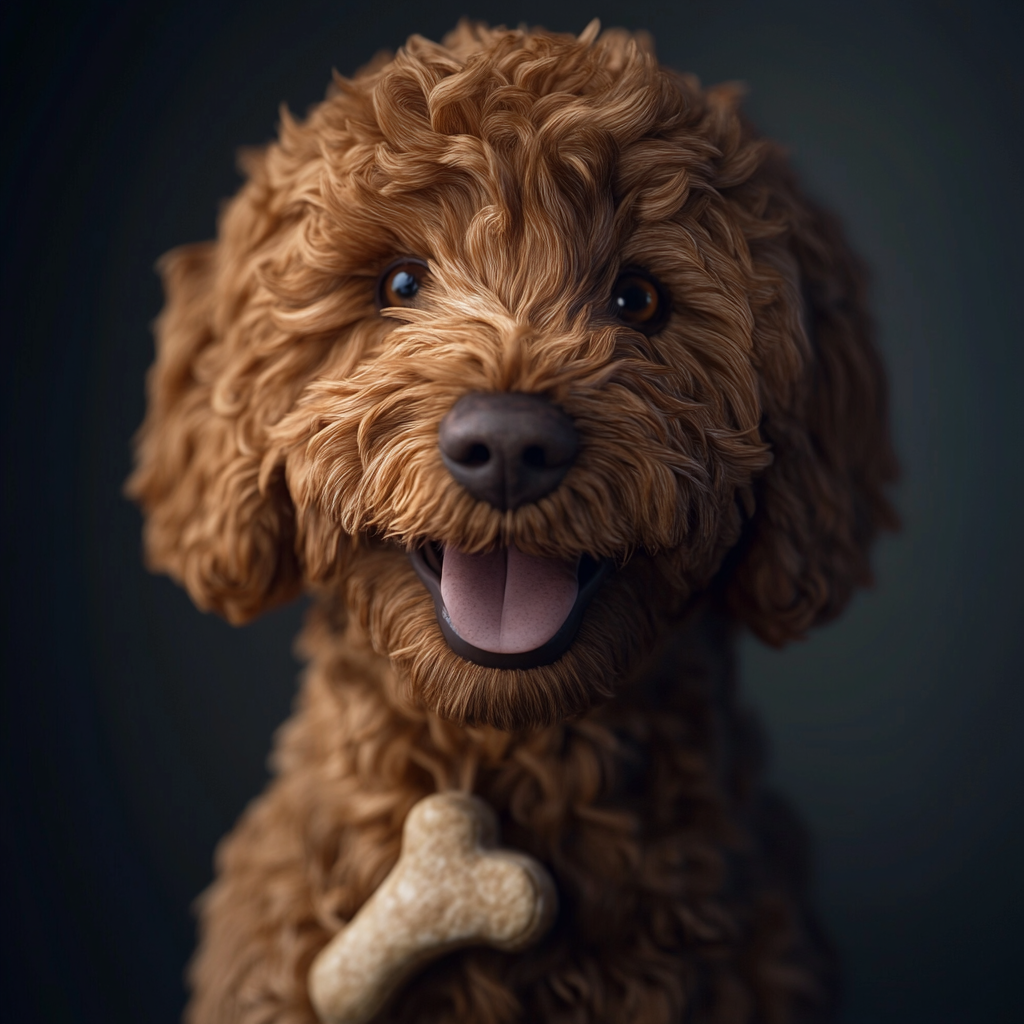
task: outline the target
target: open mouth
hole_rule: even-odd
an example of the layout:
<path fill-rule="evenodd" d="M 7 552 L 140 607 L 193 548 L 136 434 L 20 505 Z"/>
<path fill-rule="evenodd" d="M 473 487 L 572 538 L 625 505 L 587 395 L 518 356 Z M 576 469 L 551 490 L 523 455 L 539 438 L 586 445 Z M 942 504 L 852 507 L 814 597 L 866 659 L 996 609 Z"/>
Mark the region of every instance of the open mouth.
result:
<path fill-rule="evenodd" d="M 584 555 L 572 562 L 529 555 L 512 546 L 473 556 L 452 547 L 429 544 L 409 554 L 414 568 L 433 598 L 440 628 L 451 649 L 463 659 L 488 668 L 525 669 L 553 663 L 568 649 L 578 630 L 585 609 L 611 570 L 611 562 Z"/>

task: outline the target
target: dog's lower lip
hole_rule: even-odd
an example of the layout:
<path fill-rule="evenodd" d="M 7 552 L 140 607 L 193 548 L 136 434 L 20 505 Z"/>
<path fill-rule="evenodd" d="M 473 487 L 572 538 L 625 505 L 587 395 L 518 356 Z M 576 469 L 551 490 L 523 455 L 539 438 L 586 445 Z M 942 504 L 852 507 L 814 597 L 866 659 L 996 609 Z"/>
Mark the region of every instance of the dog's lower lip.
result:
<path fill-rule="evenodd" d="M 415 570 L 433 599 L 439 626 L 450 648 L 463 659 L 485 667 L 504 669 L 530 669 L 553 663 L 562 656 L 574 640 L 586 608 L 604 580 L 613 569 L 610 559 L 597 559 L 584 554 L 580 559 L 578 569 L 579 590 L 574 605 L 560 628 L 548 641 L 536 649 L 519 653 L 497 653 L 479 648 L 467 642 L 455 630 L 441 594 L 441 579 L 440 570 L 443 559 L 443 547 L 430 543 L 410 552 L 409 556 Z"/>

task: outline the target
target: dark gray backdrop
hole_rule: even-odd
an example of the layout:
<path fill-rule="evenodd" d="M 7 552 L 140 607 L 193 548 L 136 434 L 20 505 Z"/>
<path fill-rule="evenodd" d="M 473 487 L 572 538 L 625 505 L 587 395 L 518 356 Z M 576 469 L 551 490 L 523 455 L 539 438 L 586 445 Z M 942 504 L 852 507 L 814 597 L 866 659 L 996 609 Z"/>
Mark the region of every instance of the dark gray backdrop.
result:
<path fill-rule="evenodd" d="M 168 247 L 212 235 L 218 202 L 235 190 L 234 149 L 270 139 L 282 100 L 299 113 L 321 96 L 332 66 L 346 73 L 415 30 L 437 39 L 461 14 L 579 32 L 590 18 L 653 31 L 663 61 L 712 81 L 745 79 L 754 120 L 789 146 L 811 192 L 837 209 L 875 272 L 874 303 L 892 382 L 896 439 L 906 475 L 897 495 L 906 530 L 878 547 L 878 589 L 859 596 L 841 622 L 783 653 L 744 646 L 747 695 L 766 717 L 774 742 L 773 777 L 801 807 L 817 836 L 820 902 L 845 957 L 849 1023 L 1018 1020 L 1022 908 L 1021 573 L 1022 194 L 1021 7 L 988 3 L 638 2 L 324 3 L 186 3 L 25 5 L 3 15 L 3 386 L 2 788 L 4 1005 L 18 1021 L 174 1021 L 183 1003 L 182 968 L 194 940 L 188 904 L 209 879 L 212 846 L 263 783 L 271 732 L 289 711 L 297 668 L 288 651 L 302 612 L 292 607 L 240 631 L 194 611 L 182 592 L 140 570 L 138 515 L 118 494 L 129 467 L 128 439 L 143 415 L 142 378 L 152 353 L 148 325 L 161 303 L 152 263 Z"/>

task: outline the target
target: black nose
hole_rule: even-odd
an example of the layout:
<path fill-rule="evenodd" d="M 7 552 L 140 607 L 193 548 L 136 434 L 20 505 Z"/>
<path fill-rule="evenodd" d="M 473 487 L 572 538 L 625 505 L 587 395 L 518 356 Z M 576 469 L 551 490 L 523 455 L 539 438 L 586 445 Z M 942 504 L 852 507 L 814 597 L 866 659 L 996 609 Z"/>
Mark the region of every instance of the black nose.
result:
<path fill-rule="evenodd" d="M 462 397 L 445 416 L 440 425 L 439 444 L 443 460 L 452 476 L 476 498 L 502 510 L 513 509 L 536 501 L 556 488 L 567 473 L 578 452 L 578 434 L 572 420 L 552 403 L 538 395 L 511 393 L 471 393 Z"/>

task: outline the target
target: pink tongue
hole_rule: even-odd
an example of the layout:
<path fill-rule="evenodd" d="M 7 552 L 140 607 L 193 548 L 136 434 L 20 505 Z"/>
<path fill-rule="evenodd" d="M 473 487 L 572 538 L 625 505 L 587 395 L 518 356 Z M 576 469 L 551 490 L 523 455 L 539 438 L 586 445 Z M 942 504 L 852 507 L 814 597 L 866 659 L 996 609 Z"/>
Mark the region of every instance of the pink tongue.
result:
<path fill-rule="evenodd" d="M 573 607 L 578 593 L 576 564 L 525 554 L 514 546 L 482 555 L 466 554 L 453 547 L 445 548 L 441 577 L 441 592 L 453 629 L 468 643 L 485 651 L 511 654 L 535 650 L 553 637 L 565 621 Z"/>

